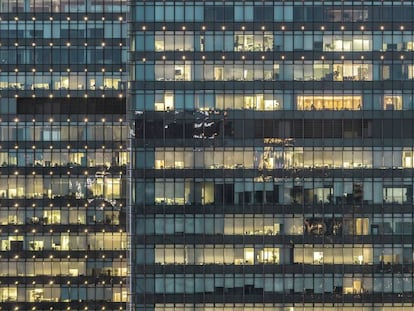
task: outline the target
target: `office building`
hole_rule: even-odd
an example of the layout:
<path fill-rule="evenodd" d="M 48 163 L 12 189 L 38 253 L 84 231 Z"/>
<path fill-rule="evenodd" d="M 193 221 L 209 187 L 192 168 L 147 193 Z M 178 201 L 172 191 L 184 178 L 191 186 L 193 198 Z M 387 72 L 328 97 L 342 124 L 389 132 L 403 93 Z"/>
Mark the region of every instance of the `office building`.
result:
<path fill-rule="evenodd" d="M 413 85 L 414 71 L 413 1 L 196 1 L 131 1 L 129 120 L 131 125 L 132 171 L 130 221 L 132 233 L 131 282 L 131 310 L 184 311 L 268 311 L 353 310 L 374 311 L 413 310 L 413 157 L 414 117 Z"/>
<path fill-rule="evenodd" d="M 103 1 L 71 0 L 0 0 L 0 240 L 0 310 L 125 310 L 127 297 L 126 223 L 125 219 L 126 197 L 125 175 L 128 156 L 126 149 L 127 128 L 125 119 L 126 43 L 126 0 Z"/>

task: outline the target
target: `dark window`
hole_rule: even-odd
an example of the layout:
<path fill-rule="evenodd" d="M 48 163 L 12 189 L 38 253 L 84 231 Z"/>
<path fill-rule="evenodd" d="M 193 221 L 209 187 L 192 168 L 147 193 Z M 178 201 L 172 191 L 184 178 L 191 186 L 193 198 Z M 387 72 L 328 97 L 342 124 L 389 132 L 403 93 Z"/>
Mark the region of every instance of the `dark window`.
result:
<path fill-rule="evenodd" d="M 413 134 L 413 125 L 412 120 L 402 120 L 402 138 L 411 138 Z"/>
<path fill-rule="evenodd" d="M 61 29 L 61 33 L 60 33 L 62 38 L 84 38 L 84 30 L 68 29 Z"/>
<path fill-rule="evenodd" d="M 333 121 L 331 120 L 322 120 L 323 124 L 323 137 L 326 138 L 334 138 L 333 123 Z"/>
<path fill-rule="evenodd" d="M 313 10 L 313 17 L 314 21 L 323 21 L 324 18 L 323 9 L 322 7 L 314 7 Z"/>
<path fill-rule="evenodd" d="M 304 20 L 307 21 L 313 21 L 314 19 L 313 8 L 311 7 L 307 7 L 309 8 L 305 8 L 305 13 Z"/>
<path fill-rule="evenodd" d="M 342 136 L 343 131 L 342 130 L 342 120 L 333 120 L 333 137 L 336 138 L 342 138 L 343 134 Z"/>
<path fill-rule="evenodd" d="M 334 13 L 329 9 L 325 9 L 325 13 L 323 7 L 319 6 L 314 6 L 316 7 L 294 7 L 293 16 L 295 21 L 306 21 L 310 22 L 315 21 L 323 21 L 324 17 L 324 13 L 325 14 L 325 18 L 332 21 L 335 17 L 334 18 L 335 13 Z"/>
<path fill-rule="evenodd" d="M 42 49 L 43 48 L 38 48 L 35 52 L 35 62 L 38 64 L 50 64 L 52 61 L 52 53 L 50 48 L 46 48 Z"/>
<path fill-rule="evenodd" d="M 393 120 L 391 119 L 384 119 L 383 122 L 383 138 L 393 138 Z"/>
<path fill-rule="evenodd" d="M 266 202 L 269 203 L 278 203 L 279 201 L 279 187 L 276 185 L 273 186 L 273 191 L 269 190 L 266 191 Z"/>
<path fill-rule="evenodd" d="M 293 19 L 296 21 L 304 21 L 304 9 L 301 7 L 294 7 L 293 14 Z"/>
<path fill-rule="evenodd" d="M 204 11 L 205 21 L 211 22 L 218 21 L 233 21 L 234 19 L 234 8 L 231 6 L 216 6 L 212 7 L 205 7 L 205 13 Z"/>
<path fill-rule="evenodd" d="M 372 120 L 364 120 L 363 125 L 363 137 L 368 138 L 372 138 Z M 410 123 L 411 125 L 411 122 Z"/>
<path fill-rule="evenodd" d="M 273 11 L 274 13 L 273 6 L 255 6 L 254 9 L 254 20 L 258 22 L 261 21 L 273 21 L 274 18 Z"/>
<path fill-rule="evenodd" d="M 164 125 L 162 120 L 147 120 L 145 123 L 144 129 L 143 129 L 145 134 L 145 138 L 152 138 L 156 139 L 157 138 L 163 138 L 164 130 Z"/>
<path fill-rule="evenodd" d="M 214 188 L 214 200 L 216 204 L 222 203 L 229 204 L 233 204 L 234 202 L 234 184 L 215 184 Z"/>
<path fill-rule="evenodd" d="M 292 136 L 292 124 L 291 120 L 283 120 L 278 123 L 278 130 L 280 138 L 291 138 Z"/>
<path fill-rule="evenodd" d="M 264 137 L 274 137 L 275 135 L 274 136 L 273 124 L 273 120 L 264 120 Z"/>
<path fill-rule="evenodd" d="M 382 11 L 382 20 L 385 21 L 393 21 L 393 7 L 384 7 L 384 9 Z M 398 19 L 400 19 L 400 16 L 398 16 Z"/>
<path fill-rule="evenodd" d="M 370 16 L 372 16 L 372 21 L 381 21 L 382 15 L 382 8 L 380 7 L 372 6 L 374 7 L 370 7 Z"/>
<path fill-rule="evenodd" d="M 71 49 L 69 53 L 69 62 L 72 64 L 81 64 L 85 63 L 85 61 L 84 54 L 85 54 L 83 49 Z"/>
<path fill-rule="evenodd" d="M 294 132 L 293 137 L 295 138 L 299 138 L 299 139 L 303 137 L 303 121 L 301 120 L 294 120 L 293 123 L 293 134 Z"/>
<path fill-rule="evenodd" d="M 254 138 L 255 136 L 255 124 L 254 120 L 250 120 L 244 120 L 244 138 Z M 238 122 L 235 126 L 235 128 L 236 126 L 235 135 L 240 136 L 240 131 L 237 130 L 237 126 L 242 122 Z"/>
<path fill-rule="evenodd" d="M 24 36 L 24 31 L 22 30 L 5 30 L 7 31 L 2 31 L 2 36 L 0 37 L 7 38 L 23 38 Z"/>
<path fill-rule="evenodd" d="M 17 101 L 17 113 L 21 114 L 86 114 L 91 113 L 96 114 L 97 111 L 102 114 L 125 114 L 125 99 L 105 98 L 69 98 L 54 99 L 46 98 L 27 98 L 19 97 Z"/>
<path fill-rule="evenodd" d="M 165 131 L 165 137 L 168 138 L 183 138 L 184 136 L 184 131 L 183 133 L 184 127 L 183 122 L 180 120 L 176 120 L 173 122 L 169 122 L 164 125 Z"/>
<path fill-rule="evenodd" d="M 30 30 L 29 33 L 30 37 L 35 38 L 43 38 L 43 30 Z"/>
<path fill-rule="evenodd" d="M 316 138 L 322 138 L 323 136 L 322 125 L 322 121 L 320 120 L 313 120 L 313 137 Z"/>
<path fill-rule="evenodd" d="M 102 28 L 92 28 L 94 29 L 89 29 L 89 36 L 93 38 L 104 38 L 104 29 Z"/>
<path fill-rule="evenodd" d="M 233 121 L 224 120 L 224 136 L 227 137 L 233 137 L 234 135 L 234 126 Z M 218 122 L 217 121 L 214 129 L 218 136 L 220 133 L 220 128 L 221 124 Z"/>
<path fill-rule="evenodd" d="M 304 138 L 313 138 L 313 120 L 304 120 Z"/>
<path fill-rule="evenodd" d="M 263 138 L 263 125 L 262 120 L 256 120 L 256 122 L 254 124 L 254 137 L 257 138 Z"/>

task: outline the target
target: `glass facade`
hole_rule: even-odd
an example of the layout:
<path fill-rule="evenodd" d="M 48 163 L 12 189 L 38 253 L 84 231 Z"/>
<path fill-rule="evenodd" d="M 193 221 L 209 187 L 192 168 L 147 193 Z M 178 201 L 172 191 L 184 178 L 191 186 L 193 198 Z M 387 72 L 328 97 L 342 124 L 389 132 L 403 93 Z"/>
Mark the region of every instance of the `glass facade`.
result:
<path fill-rule="evenodd" d="M 0 266 L 0 310 L 125 310 L 127 298 L 126 223 L 126 168 L 130 158 L 126 149 L 127 123 L 125 119 L 126 43 L 126 0 L 103 1 L 69 0 L 0 0 Z"/>
<path fill-rule="evenodd" d="M 312 311 L 370 311 L 413 310 L 414 225 L 413 201 L 414 75 L 414 1 L 160 1 L 130 1 L 130 41 L 128 114 L 131 154 L 129 221 L 131 233 L 131 311 L 211 311 Z"/>

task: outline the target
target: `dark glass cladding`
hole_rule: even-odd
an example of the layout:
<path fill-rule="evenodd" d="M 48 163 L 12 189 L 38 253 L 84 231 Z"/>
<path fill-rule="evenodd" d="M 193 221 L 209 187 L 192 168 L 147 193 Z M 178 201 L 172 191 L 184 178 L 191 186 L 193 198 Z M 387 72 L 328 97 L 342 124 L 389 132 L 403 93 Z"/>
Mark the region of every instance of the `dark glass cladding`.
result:
<path fill-rule="evenodd" d="M 125 115 L 126 111 L 126 102 L 124 98 L 108 98 L 61 98 L 57 99 L 43 98 L 17 98 L 17 114 L 22 115 L 26 114 L 30 115 L 31 114 L 35 115 L 40 114 L 61 114 L 65 115 L 78 114 L 104 114 Z"/>
<path fill-rule="evenodd" d="M 414 138 L 413 124 L 411 119 L 406 120 L 400 119 L 394 119 L 390 118 L 381 120 L 375 119 L 335 119 L 331 120 L 323 119 L 288 119 L 280 120 L 258 119 L 219 119 L 203 122 L 193 119 L 183 119 L 175 118 L 171 120 L 167 118 L 145 120 L 139 119 L 135 121 L 136 138 L 156 139 L 165 138 L 207 138 L 232 137 L 236 139 L 251 138 L 347 138 Z"/>
<path fill-rule="evenodd" d="M 131 13 L 128 97 L 129 146 L 131 150 L 131 166 L 129 171 L 128 224 L 131 236 L 131 308 L 135 311 L 396 311 L 413 309 L 414 285 L 414 214 L 412 206 L 414 201 L 414 66 L 413 1 L 164 1 L 151 0 L 130 2 Z"/>
<path fill-rule="evenodd" d="M 293 8 L 293 20 L 300 22 L 367 22 L 374 21 L 387 22 L 402 21 L 411 22 L 414 15 L 414 8 L 407 6 L 403 7 L 383 5 L 377 7 L 368 5 L 363 6 L 359 5 L 351 6 L 347 5 L 339 6 L 331 6 L 309 5 L 309 7 L 304 7 L 298 6 Z M 229 22 L 234 21 L 234 11 L 232 6 L 215 6 L 213 7 L 205 7 L 204 12 L 204 17 L 206 22 Z M 253 7 L 253 20 L 263 22 L 273 21 L 274 17 L 273 11 L 274 7 L 270 5 L 259 5 Z"/>

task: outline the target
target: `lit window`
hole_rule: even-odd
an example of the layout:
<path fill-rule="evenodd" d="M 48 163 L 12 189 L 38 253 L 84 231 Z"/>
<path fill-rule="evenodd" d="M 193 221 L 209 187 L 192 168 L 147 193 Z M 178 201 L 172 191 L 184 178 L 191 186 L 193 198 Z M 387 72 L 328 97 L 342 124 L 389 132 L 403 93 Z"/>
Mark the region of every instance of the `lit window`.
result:
<path fill-rule="evenodd" d="M 171 92 L 166 92 L 163 94 L 156 94 L 155 102 L 154 107 L 155 111 L 164 111 L 173 110 L 174 108 L 174 94 Z"/>
<path fill-rule="evenodd" d="M 383 109 L 386 110 L 402 110 L 402 96 L 390 95 L 385 95 L 384 98 L 383 105 Z"/>
<path fill-rule="evenodd" d="M 364 35 L 337 35 L 336 36 L 328 35 L 323 37 L 324 51 L 370 51 L 371 47 L 372 39 L 368 35 Z"/>
<path fill-rule="evenodd" d="M 258 262 L 263 263 L 275 263 L 275 264 L 279 263 L 279 248 L 265 248 L 259 252 L 258 258 Z"/>
<path fill-rule="evenodd" d="M 307 96 L 298 96 L 297 106 L 298 110 L 360 110 L 362 106 L 362 96 L 346 95 L 311 95 Z"/>
<path fill-rule="evenodd" d="M 413 151 L 410 149 L 406 149 L 408 150 L 404 150 L 403 152 L 402 159 L 403 157 L 402 163 L 403 167 L 408 168 L 413 168 L 414 166 L 414 158 Z"/>
<path fill-rule="evenodd" d="M 234 51 L 273 51 L 273 34 L 266 32 L 264 34 L 260 33 L 252 33 L 236 32 L 234 39 Z"/>
<path fill-rule="evenodd" d="M 372 66 L 367 64 L 349 63 L 344 63 L 342 64 L 334 64 L 333 77 L 333 81 L 367 81 L 372 80 Z"/>
<path fill-rule="evenodd" d="M 15 287 L 0 287 L 0 301 L 17 301 L 17 286 Z"/>
<path fill-rule="evenodd" d="M 383 199 L 384 203 L 392 203 L 401 204 L 407 202 L 408 198 L 408 191 L 407 187 L 384 187 L 383 190 Z"/>
<path fill-rule="evenodd" d="M 323 252 L 319 251 L 315 251 L 314 253 L 313 251 L 313 263 L 316 264 L 323 264 Z"/>

